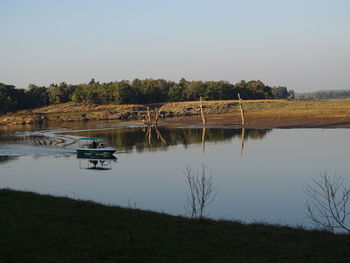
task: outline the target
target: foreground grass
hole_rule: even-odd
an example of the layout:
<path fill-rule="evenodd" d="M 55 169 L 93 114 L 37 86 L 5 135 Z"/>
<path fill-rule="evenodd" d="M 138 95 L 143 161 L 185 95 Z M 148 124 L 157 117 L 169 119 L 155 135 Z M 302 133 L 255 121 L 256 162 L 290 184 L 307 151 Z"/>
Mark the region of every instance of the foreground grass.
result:
<path fill-rule="evenodd" d="M 95 203 L 7 190 L 0 190 L 0 262 L 347 262 L 350 255 L 350 237 L 345 235 L 338 235 L 322 232 L 258 224 L 245 225 L 235 222 L 213 221 L 209 220 L 200 222 L 180 217 L 145 211 L 100 205 Z"/>

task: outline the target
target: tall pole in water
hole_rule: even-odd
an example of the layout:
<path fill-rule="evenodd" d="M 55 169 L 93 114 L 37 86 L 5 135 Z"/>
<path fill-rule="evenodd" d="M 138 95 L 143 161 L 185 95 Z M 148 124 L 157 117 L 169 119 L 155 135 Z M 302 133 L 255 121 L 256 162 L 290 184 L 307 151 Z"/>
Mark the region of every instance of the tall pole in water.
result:
<path fill-rule="evenodd" d="M 242 100 L 239 93 L 238 94 L 239 104 L 240 108 L 241 118 L 241 122 L 242 126 L 245 126 L 245 120 L 244 111 L 243 107 Z"/>
<path fill-rule="evenodd" d="M 202 120 L 203 126 L 206 126 L 206 122 L 203 109 L 203 104 L 202 97 L 200 97 L 200 107 Z"/>

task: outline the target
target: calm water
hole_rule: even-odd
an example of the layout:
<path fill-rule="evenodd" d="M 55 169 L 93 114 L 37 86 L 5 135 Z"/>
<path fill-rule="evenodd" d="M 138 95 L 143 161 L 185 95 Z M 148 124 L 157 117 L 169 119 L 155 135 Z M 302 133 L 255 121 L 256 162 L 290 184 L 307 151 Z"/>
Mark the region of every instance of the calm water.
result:
<path fill-rule="evenodd" d="M 164 212 L 177 215 L 186 215 L 185 209 L 187 186 L 184 174 L 187 165 L 191 166 L 193 170 L 200 169 L 204 164 L 212 174 L 217 193 L 216 199 L 208 208 L 206 213 L 209 217 L 242 220 L 249 222 L 263 220 L 268 222 L 294 225 L 299 224 L 307 225 L 304 192 L 306 184 L 325 170 L 350 179 L 349 168 L 350 145 L 348 140 L 350 133 L 350 129 L 295 129 L 245 130 L 242 137 L 242 130 L 209 128 L 177 128 L 161 127 L 157 130 L 153 128 L 150 135 L 144 127 L 121 127 L 114 123 L 94 124 L 70 124 L 63 128 L 38 127 L 28 131 L 0 133 L 0 188 L 18 189 L 91 200 L 107 204 L 127 205 L 132 204 L 140 208 Z M 97 170 L 85 169 L 93 165 L 88 160 L 77 159 L 74 152 L 75 139 L 81 136 L 98 136 L 106 138 L 120 149 L 116 160 L 103 162 L 105 170 Z"/>

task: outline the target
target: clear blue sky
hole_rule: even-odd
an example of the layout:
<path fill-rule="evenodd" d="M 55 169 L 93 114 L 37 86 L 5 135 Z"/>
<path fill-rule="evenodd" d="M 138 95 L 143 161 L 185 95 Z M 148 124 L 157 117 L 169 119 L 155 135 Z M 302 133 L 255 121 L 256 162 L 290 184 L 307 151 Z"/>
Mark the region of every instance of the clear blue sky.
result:
<path fill-rule="evenodd" d="M 126 79 L 143 78 L 163 78 L 177 81 L 182 77 L 191 80 L 226 80 L 233 82 L 241 80 L 259 79 L 270 85 L 284 85 L 299 92 L 327 89 L 350 89 L 348 78 L 350 74 L 350 1 L 346 0 L 167 0 L 64 0 L 57 1 L 38 0 L 0 0 L 0 82 L 15 85 L 20 88 L 26 88 L 28 84 L 47 85 L 64 81 L 71 83 L 87 82 L 92 78 L 104 82 Z"/>

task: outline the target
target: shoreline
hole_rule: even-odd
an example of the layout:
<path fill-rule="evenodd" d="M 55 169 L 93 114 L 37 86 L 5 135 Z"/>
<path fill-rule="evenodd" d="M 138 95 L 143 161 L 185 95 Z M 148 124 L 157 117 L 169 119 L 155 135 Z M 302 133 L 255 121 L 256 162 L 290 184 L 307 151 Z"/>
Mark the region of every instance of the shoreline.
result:
<path fill-rule="evenodd" d="M 263 114 L 253 114 L 245 116 L 248 121 L 244 127 L 240 124 L 240 118 L 239 114 L 234 115 L 232 114 L 222 114 L 218 115 L 210 115 L 206 117 L 207 122 L 205 127 L 210 128 L 225 128 L 238 129 L 242 128 L 257 129 L 263 129 L 282 128 L 286 129 L 295 128 L 350 128 L 350 118 L 317 118 L 313 117 L 287 116 L 275 116 L 271 117 Z M 160 124 L 168 126 L 203 127 L 201 120 L 197 117 L 179 117 L 172 119 L 167 119 L 160 121 Z"/>
<path fill-rule="evenodd" d="M 159 115 L 159 125 L 174 126 L 192 126 L 203 127 L 200 112 L 200 102 L 185 102 L 167 103 L 159 105 L 98 105 L 69 103 L 61 104 L 30 110 L 0 116 L 0 128 L 24 128 L 39 124 L 56 125 L 58 126 L 63 123 L 70 122 L 113 121 L 126 125 L 143 125 L 148 113 L 147 107 L 151 107 L 150 113 L 154 119 L 161 106 L 163 107 Z M 350 128 L 350 100 L 310 101 L 272 100 L 260 100 L 258 101 L 244 101 L 244 107 L 246 123 L 244 127 L 260 129 L 267 128 Z M 238 102 L 236 101 L 205 101 L 203 107 L 206 120 L 206 127 L 229 128 L 242 128 Z"/>

